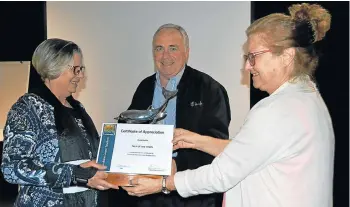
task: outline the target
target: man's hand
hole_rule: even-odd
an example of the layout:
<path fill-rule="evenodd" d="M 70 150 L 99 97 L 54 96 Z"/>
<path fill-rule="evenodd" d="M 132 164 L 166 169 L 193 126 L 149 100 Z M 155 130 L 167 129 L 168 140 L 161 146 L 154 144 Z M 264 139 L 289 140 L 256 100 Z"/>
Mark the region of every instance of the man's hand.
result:
<path fill-rule="evenodd" d="M 138 176 L 131 180 L 132 187 L 122 187 L 123 189 L 127 191 L 129 195 L 141 197 L 147 195 L 161 192 L 162 188 L 162 177 L 160 178 L 150 178 L 143 176 Z M 175 160 L 173 158 L 172 162 L 172 166 L 171 175 L 173 175 L 177 172 L 177 168 Z"/>
<path fill-rule="evenodd" d="M 174 175 L 177 171 L 177 167 L 176 163 L 174 159 L 172 159 L 172 166 L 171 175 Z"/>
<path fill-rule="evenodd" d="M 132 180 L 131 179 L 131 184 L 135 186 L 129 187 L 122 187 L 123 189 L 127 191 L 129 195 L 133 196 L 137 196 L 139 197 L 151 194 L 153 194 L 161 192 L 162 188 L 162 178 L 156 178 L 158 179 L 152 178 L 143 177 L 139 177 Z"/>

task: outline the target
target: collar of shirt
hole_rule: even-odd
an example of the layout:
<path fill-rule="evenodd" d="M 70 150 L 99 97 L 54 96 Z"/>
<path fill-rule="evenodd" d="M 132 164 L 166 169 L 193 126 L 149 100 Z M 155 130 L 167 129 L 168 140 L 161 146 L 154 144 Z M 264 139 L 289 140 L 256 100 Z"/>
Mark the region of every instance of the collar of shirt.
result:
<path fill-rule="evenodd" d="M 184 72 L 185 68 L 185 65 L 182 69 L 177 75 L 170 78 L 165 88 L 168 90 L 173 91 L 177 89 L 178 84 L 180 81 Z M 160 81 L 160 75 L 158 70 L 156 73 L 156 84 L 162 88 Z"/>

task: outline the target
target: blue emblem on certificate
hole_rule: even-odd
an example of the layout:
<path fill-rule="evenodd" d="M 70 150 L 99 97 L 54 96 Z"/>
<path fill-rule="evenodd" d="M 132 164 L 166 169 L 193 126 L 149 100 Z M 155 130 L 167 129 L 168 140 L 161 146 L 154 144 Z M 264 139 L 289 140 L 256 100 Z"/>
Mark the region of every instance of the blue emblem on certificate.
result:
<path fill-rule="evenodd" d="M 110 170 L 113 154 L 114 146 L 116 135 L 116 130 L 117 124 L 115 123 L 103 123 L 101 137 L 99 149 L 99 152 L 97 158 L 97 163 L 104 165 L 107 167 L 106 171 Z"/>

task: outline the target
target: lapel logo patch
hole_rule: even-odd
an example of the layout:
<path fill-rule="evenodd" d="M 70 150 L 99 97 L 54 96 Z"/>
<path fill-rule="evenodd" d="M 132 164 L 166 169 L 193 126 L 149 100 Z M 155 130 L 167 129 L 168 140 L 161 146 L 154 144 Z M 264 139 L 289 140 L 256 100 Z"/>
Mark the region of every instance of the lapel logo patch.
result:
<path fill-rule="evenodd" d="M 199 102 L 192 101 L 190 104 L 191 107 L 197 107 L 197 106 L 201 107 L 203 104 L 201 101 Z"/>

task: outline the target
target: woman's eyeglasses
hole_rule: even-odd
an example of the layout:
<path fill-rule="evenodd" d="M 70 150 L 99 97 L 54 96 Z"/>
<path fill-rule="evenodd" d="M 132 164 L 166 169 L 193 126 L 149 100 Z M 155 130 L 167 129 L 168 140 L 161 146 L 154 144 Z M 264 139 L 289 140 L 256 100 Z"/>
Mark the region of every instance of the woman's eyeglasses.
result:
<path fill-rule="evenodd" d="M 252 53 L 248 53 L 248 54 L 243 56 L 244 58 L 245 63 L 248 59 L 250 65 L 253 66 L 255 65 L 255 57 L 259 55 L 263 54 L 267 52 L 269 52 L 272 50 L 262 50 L 264 51 L 260 51 Z"/>
<path fill-rule="evenodd" d="M 80 74 L 83 74 L 85 71 L 85 67 L 83 66 L 74 66 L 68 65 L 71 70 L 72 70 L 74 75 L 77 76 Z"/>

